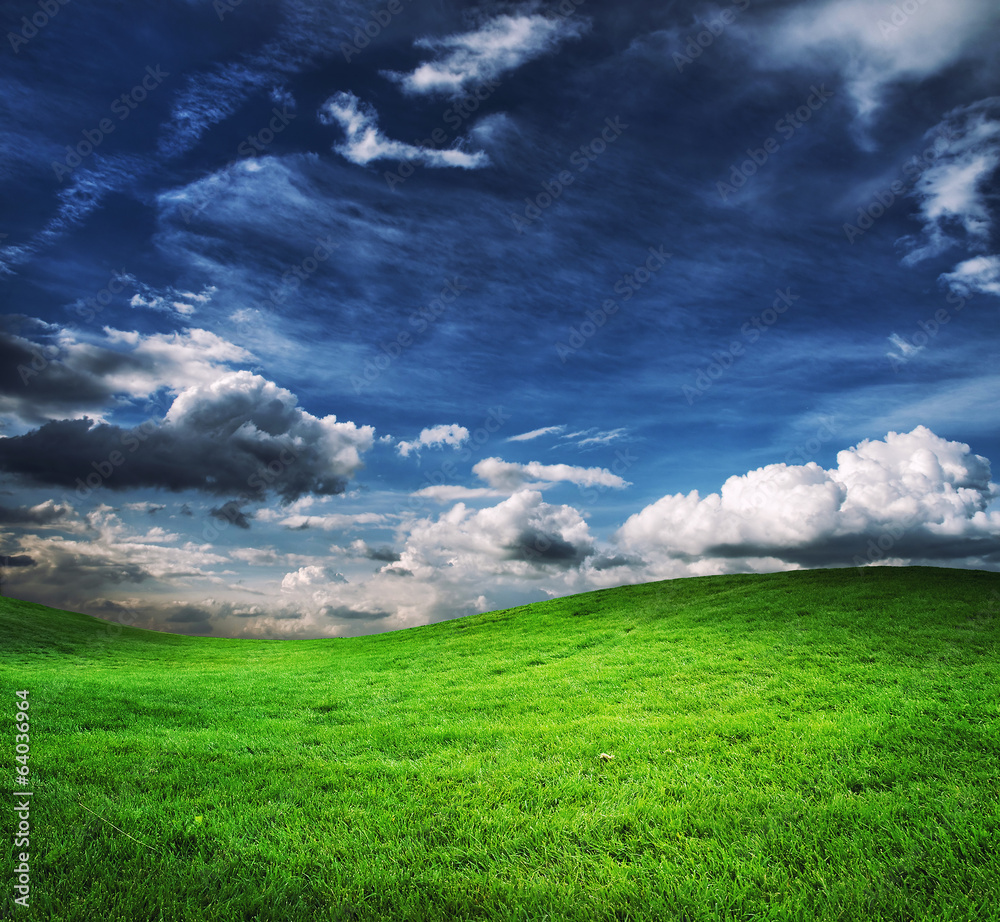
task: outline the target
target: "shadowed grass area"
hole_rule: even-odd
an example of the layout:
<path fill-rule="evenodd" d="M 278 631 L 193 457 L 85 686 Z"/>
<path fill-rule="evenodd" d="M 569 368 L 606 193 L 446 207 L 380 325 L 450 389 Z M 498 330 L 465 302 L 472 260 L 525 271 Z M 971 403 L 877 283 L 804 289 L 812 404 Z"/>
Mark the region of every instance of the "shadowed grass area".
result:
<path fill-rule="evenodd" d="M 60 920 L 703 920 L 1000 919 L 1000 660 L 1000 573 L 887 567 L 695 578 L 610 589 L 384 635 L 335 640 L 264 641 L 191 638 L 126 629 L 113 634 L 96 618 L 0 599 L 0 698 L 13 715 L 18 689 L 30 691 L 32 791 L 31 905 L 28 911 L 11 905 L 12 849 L 4 849 L 2 910 L 17 917 Z M 0 742 L 4 767 L 14 766 L 14 725 L 10 720 Z"/>

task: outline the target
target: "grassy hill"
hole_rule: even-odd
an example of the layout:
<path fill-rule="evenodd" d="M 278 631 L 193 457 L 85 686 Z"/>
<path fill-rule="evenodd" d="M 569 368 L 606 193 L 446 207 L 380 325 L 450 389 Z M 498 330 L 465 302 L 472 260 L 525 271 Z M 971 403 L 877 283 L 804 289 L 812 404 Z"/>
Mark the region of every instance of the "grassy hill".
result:
<path fill-rule="evenodd" d="M 1000 919 L 1000 573 L 925 568 L 871 568 L 687 579 L 605 590 L 395 633 L 341 640 L 262 641 L 192 638 L 128 629 L 113 637 L 95 618 L 0 599 L 0 700 L 12 715 L 18 689 L 30 690 L 32 785 L 31 908 L 11 905 L 12 850 L 3 850 L 0 915 L 53 920 L 634 920 Z M 8 720 L 0 744 L 6 779 L 13 776 L 15 731 Z"/>

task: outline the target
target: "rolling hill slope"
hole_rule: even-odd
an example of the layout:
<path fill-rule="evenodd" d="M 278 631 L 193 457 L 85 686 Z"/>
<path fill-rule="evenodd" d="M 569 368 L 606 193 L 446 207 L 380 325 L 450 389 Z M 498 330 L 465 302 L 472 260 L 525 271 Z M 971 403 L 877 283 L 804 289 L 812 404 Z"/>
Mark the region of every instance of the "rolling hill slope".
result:
<path fill-rule="evenodd" d="M 181 637 L 125 628 L 113 634 L 96 618 L 0 599 L 0 698 L 13 714 L 18 690 L 29 691 L 32 808 L 30 917 L 61 920 L 564 919 L 1000 919 L 1000 698 L 1000 574 L 933 568 L 873 568 L 696 578 L 610 589 L 390 634 L 340 640 L 260 641 Z M 2 913 L 25 912 L 9 902 L 14 863 L 4 851 Z M 0 750 L 12 778 L 14 729 L 9 723 Z"/>

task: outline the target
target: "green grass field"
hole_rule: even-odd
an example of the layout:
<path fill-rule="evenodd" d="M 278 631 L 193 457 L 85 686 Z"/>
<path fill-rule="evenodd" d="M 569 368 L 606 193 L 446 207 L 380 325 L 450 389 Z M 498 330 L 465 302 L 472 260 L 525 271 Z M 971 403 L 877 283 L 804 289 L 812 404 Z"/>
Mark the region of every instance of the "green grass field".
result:
<path fill-rule="evenodd" d="M 0 914 L 19 919 L 74 920 L 661 920 L 987 920 L 1000 918 L 1000 573 L 928 568 L 869 568 L 684 579 L 596 592 L 389 634 L 336 640 L 264 641 L 191 638 L 126 629 L 112 637 L 103 621 L 17 601 L 0 599 L 0 692 L 8 718 L 0 742 L 5 775 L 4 824 L 12 816 L 16 690 L 30 691 L 31 907 L 14 906 L 10 831 L 5 827 Z"/>

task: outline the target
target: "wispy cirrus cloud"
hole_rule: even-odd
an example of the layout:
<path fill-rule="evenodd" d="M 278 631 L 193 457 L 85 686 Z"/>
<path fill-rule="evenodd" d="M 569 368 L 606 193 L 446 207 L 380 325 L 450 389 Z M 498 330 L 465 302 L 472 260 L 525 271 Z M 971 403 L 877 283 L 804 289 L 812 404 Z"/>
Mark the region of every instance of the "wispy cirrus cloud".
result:
<path fill-rule="evenodd" d="M 379 127 L 377 114 L 373 108 L 364 104 L 352 93 L 340 91 L 328 99 L 321 108 L 319 118 L 325 124 L 338 123 L 344 131 L 345 141 L 334 145 L 334 150 L 353 163 L 364 165 L 376 160 L 392 159 L 398 161 L 418 162 L 425 166 L 435 168 L 455 167 L 465 169 L 477 169 L 489 165 L 489 158 L 483 150 L 470 153 L 457 148 L 439 150 L 415 145 L 388 138 Z"/>
<path fill-rule="evenodd" d="M 1000 97 L 993 97 L 950 111 L 932 133 L 947 139 L 934 161 L 923 170 L 912 193 L 919 204 L 918 216 L 923 224 L 922 235 L 905 238 L 901 243 L 910 251 L 903 259 L 904 265 L 912 265 L 940 254 L 955 246 L 963 245 L 974 251 L 982 251 L 990 246 L 997 200 L 991 186 L 1000 172 Z M 969 276 L 977 275 L 987 267 L 983 263 L 964 269 Z"/>
<path fill-rule="evenodd" d="M 513 442 L 529 441 L 550 434 L 559 434 L 565 430 L 565 425 L 554 425 L 540 428 L 509 437 L 506 441 Z"/>
<path fill-rule="evenodd" d="M 472 468 L 475 474 L 495 489 L 515 490 L 530 482 L 550 483 L 566 482 L 584 486 L 600 486 L 621 489 L 630 485 L 626 480 L 606 469 L 595 467 L 587 468 L 564 464 L 545 465 L 539 462 L 520 463 L 508 462 L 492 456 L 479 462 Z"/>
<path fill-rule="evenodd" d="M 557 50 L 562 42 L 580 37 L 589 27 L 589 21 L 582 18 L 557 18 L 534 14 L 501 15 L 488 21 L 474 31 L 437 38 L 422 38 L 414 44 L 438 53 L 436 59 L 422 64 L 409 73 L 387 71 L 383 74 L 398 83 L 406 94 L 438 94 L 452 96 L 459 95 L 471 86 L 494 80 L 532 60 Z"/>

